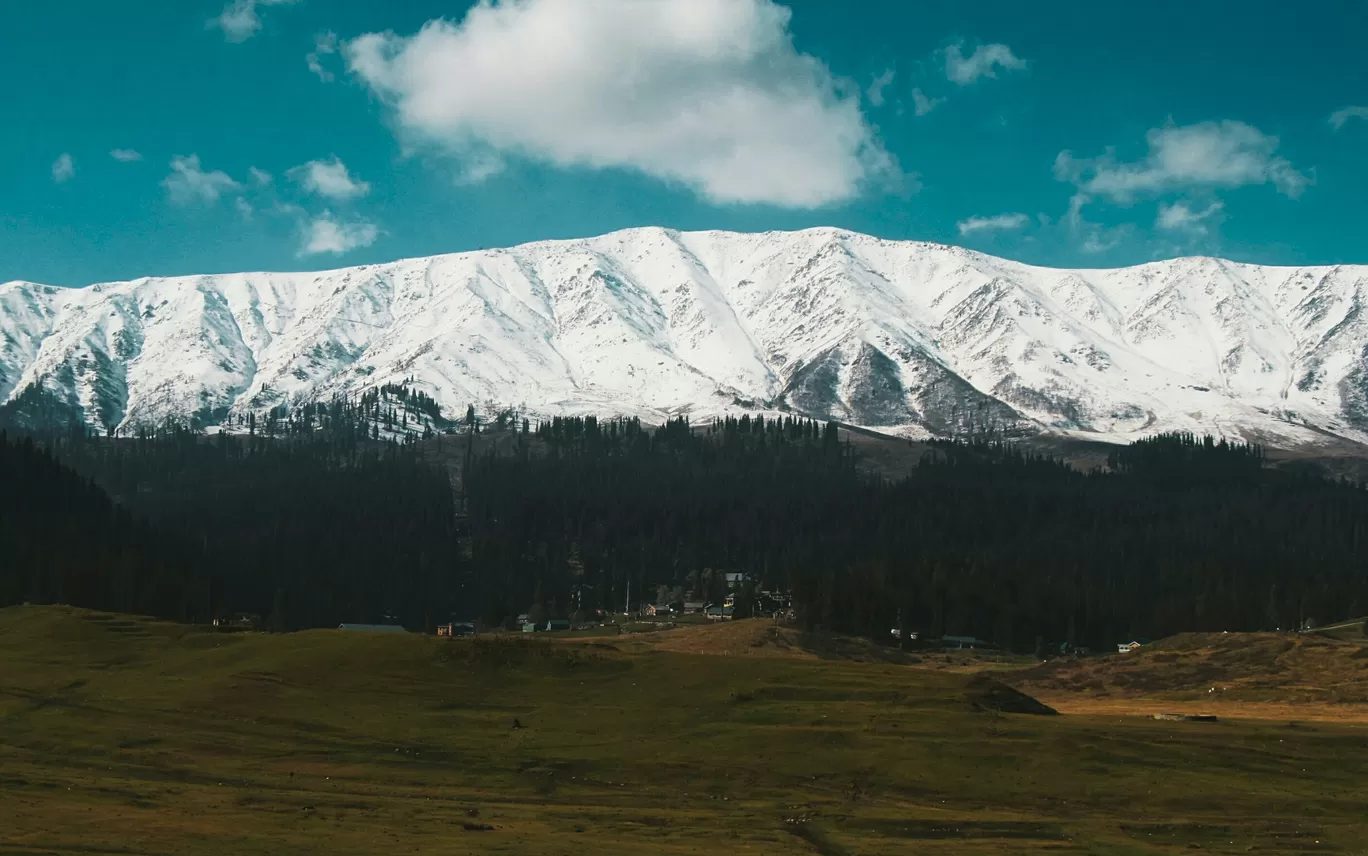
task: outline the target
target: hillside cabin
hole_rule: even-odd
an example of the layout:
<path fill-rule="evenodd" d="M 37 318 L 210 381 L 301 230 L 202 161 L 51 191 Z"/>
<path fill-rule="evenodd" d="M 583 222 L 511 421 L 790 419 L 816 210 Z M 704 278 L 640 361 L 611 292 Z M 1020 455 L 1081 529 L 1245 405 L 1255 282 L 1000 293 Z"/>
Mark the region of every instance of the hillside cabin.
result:
<path fill-rule="evenodd" d="M 1143 640 L 1133 640 L 1131 641 L 1117 644 L 1117 649 L 1118 653 L 1128 653 L 1144 646 L 1147 642 Z"/>
<path fill-rule="evenodd" d="M 648 616 L 661 617 L 671 615 L 673 611 L 669 605 L 661 604 L 647 605 L 643 613 Z"/>
<path fill-rule="evenodd" d="M 683 612 L 686 614 L 693 614 L 702 612 L 707 604 L 700 602 L 689 602 L 685 601 L 683 605 Z"/>
<path fill-rule="evenodd" d="M 705 610 L 705 616 L 710 620 L 714 621 L 731 620 L 734 615 L 734 607 L 730 606 L 708 606 Z"/>
<path fill-rule="evenodd" d="M 383 632 L 408 632 L 401 625 L 389 624 L 342 623 L 337 628 L 341 630 L 356 631 Z"/>
<path fill-rule="evenodd" d="M 475 624 L 466 622 L 454 622 L 437 626 L 436 634 L 440 637 L 447 637 L 470 636 L 475 634 Z"/>

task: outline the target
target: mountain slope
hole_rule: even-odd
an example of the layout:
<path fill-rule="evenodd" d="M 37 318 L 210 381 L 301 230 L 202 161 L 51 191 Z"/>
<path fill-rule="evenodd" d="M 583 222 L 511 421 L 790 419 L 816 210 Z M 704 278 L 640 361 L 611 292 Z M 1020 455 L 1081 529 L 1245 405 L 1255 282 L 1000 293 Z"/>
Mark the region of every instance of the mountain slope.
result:
<path fill-rule="evenodd" d="M 126 428 L 174 416 L 212 425 L 249 411 L 346 394 L 405 378 L 440 401 L 448 414 L 513 407 L 530 416 L 593 412 L 660 417 L 684 412 L 704 417 L 730 410 L 784 410 L 910 434 L 947 434 L 974 425 L 1122 440 L 1161 430 L 1197 430 L 1291 446 L 1337 437 L 1368 442 L 1368 321 L 1362 313 L 1368 266 L 1273 268 L 1205 258 L 1180 259 L 1115 270 L 1057 270 L 1028 266 L 945 245 L 887 241 L 834 229 L 765 234 L 681 233 L 647 227 L 585 240 L 551 242 L 314 273 L 153 278 L 64 290 L 19 281 L 0 286 L 0 401 L 37 400 L 103 428 Z"/>

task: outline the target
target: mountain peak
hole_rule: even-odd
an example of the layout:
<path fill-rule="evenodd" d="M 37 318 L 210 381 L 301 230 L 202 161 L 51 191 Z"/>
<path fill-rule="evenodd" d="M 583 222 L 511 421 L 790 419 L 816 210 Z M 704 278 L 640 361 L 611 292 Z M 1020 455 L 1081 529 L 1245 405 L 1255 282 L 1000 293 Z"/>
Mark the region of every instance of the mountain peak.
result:
<path fill-rule="evenodd" d="M 0 286 L 0 399 L 11 412 L 38 398 L 97 427 L 123 429 L 176 417 L 210 425 L 256 410 L 360 392 L 405 379 L 452 412 L 515 409 L 531 417 L 592 412 L 658 419 L 672 413 L 792 412 L 909 434 L 943 434 L 987 426 L 1123 440 L 1162 430 L 1194 430 L 1290 445 L 1336 436 L 1359 443 L 1368 440 L 1368 328 L 1360 315 L 1367 267 L 1267 267 L 1196 256 L 1113 270 L 1057 270 L 1026 265 L 943 244 L 885 240 L 832 227 L 752 234 L 645 227 L 602 235 L 308 273 L 258 273 L 142 279 L 67 290 L 18 281 Z"/>

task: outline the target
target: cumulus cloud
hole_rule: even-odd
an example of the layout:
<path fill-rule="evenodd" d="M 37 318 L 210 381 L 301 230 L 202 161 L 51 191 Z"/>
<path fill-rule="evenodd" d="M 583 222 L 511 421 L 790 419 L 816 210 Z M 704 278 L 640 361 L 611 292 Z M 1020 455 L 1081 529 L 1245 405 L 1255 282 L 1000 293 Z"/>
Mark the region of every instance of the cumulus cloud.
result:
<path fill-rule="evenodd" d="M 228 42 L 238 43 L 251 39 L 262 27 L 262 22 L 258 12 L 258 7 L 293 4 L 301 0 L 233 0 L 224 7 L 220 15 L 210 20 L 208 26 L 220 28 Z"/>
<path fill-rule="evenodd" d="M 1224 204 L 1219 201 L 1213 202 L 1201 211 L 1194 210 L 1188 202 L 1182 200 L 1166 205 L 1161 203 L 1155 224 L 1157 228 L 1168 231 L 1185 231 L 1192 234 L 1203 235 L 1209 231 L 1205 221 L 1217 216 L 1223 210 Z"/>
<path fill-rule="evenodd" d="M 862 113 L 859 92 L 835 79 L 823 62 L 796 51 L 788 30 L 791 11 L 769 0 L 486 0 L 473 6 L 459 23 L 435 19 L 410 38 L 390 33 L 365 34 L 342 47 L 350 70 L 392 107 L 400 131 L 412 140 L 436 145 L 464 159 L 476 156 L 483 173 L 505 156 L 520 156 L 563 167 L 624 168 L 689 187 L 714 203 L 766 203 L 800 209 L 849 200 L 871 179 L 896 178 L 896 167 Z"/>
<path fill-rule="evenodd" d="M 924 116 L 934 109 L 947 99 L 929 97 L 919 88 L 914 88 L 912 92 L 914 107 L 914 112 L 916 116 Z"/>
<path fill-rule="evenodd" d="M 1348 106 L 1332 113 L 1328 120 L 1331 125 L 1335 130 L 1339 130 L 1348 122 L 1352 119 L 1356 118 L 1368 120 L 1368 107 L 1362 106 Z"/>
<path fill-rule="evenodd" d="M 885 102 L 884 90 L 893 82 L 896 73 L 890 68 L 875 78 L 866 90 L 866 99 L 873 107 L 881 107 Z"/>
<path fill-rule="evenodd" d="M 313 255 L 326 253 L 340 255 L 355 249 L 367 247 L 374 243 L 379 234 L 378 226 L 364 221 L 340 222 L 329 212 L 325 212 L 308 223 L 304 231 L 304 238 L 299 255 Z"/>
<path fill-rule="evenodd" d="M 1007 231 L 1021 229 L 1030 222 L 1030 218 L 1025 213 L 1011 213 L 984 217 L 980 216 L 971 217 L 957 224 L 960 235 L 963 236 L 978 232 L 993 231 Z"/>
<path fill-rule="evenodd" d="M 342 201 L 358 198 L 367 194 L 370 190 L 370 184 L 353 178 L 344 163 L 335 156 L 329 161 L 315 160 L 289 170 L 288 175 L 307 191 L 327 198 Z"/>
<path fill-rule="evenodd" d="M 172 172 L 161 182 L 172 202 L 179 205 L 188 205 L 198 203 L 209 205 L 216 204 L 224 193 L 240 190 L 242 186 L 225 173 L 217 170 L 207 172 L 202 169 L 198 155 L 193 154 L 188 156 L 178 156 L 173 158 L 170 164 Z"/>
<path fill-rule="evenodd" d="M 332 82 L 335 78 L 334 74 L 323 65 L 323 57 L 337 53 L 339 46 L 338 36 L 332 32 L 326 32 L 315 37 L 315 50 L 306 55 L 306 63 L 310 71 L 316 75 L 324 82 Z"/>
<path fill-rule="evenodd" d="M 130 149 L 115 149 L 110 152 L 110 156 L 117 161 L 125 163 L 140 161 L 143 157 L 138 151 Z"/>
<path fill-rule="evenodd" d="M 977 46 L 971 55 L 965 56 L 961 45 L 952 45 L 944 50 L 946 76 L 948 80 L 962 86 L 970 85 L 983 78 L 996 78 L 998 69 L 1012 71 L 1025 69 L 1028 63 L 1015 55 L 1008 45 L 996 43 Z"/>
<path fill-rule="evenodd" d="M 1147 133 L 1148 155 L 1141 162 L 1119 163 L 1111 149 L 1098 158 L 1078 159 L 1069 151 L 1060 152 L 1053 171 L 1058 180 L 1071 182 L 1086 194 L 1100 196 L 1125 204 L 1142 194 L 1157 194 L 1185 188 L 1229 188 L 1270 183 L 1280 192 L 1290 197 L 1297 197 L 1311 181 L 1287 160 L 1276 153 L 1280 140 L 1242 122 L 1226 120 L 1152 129 Z"/>
<path fill-rule="evenodd" d="M 74 162 L 70 153 L 62 153 L 51 166 L 51 173 L 53 181 L 57 183 L 64 183 L 72 178 L 75 173 Z"/>

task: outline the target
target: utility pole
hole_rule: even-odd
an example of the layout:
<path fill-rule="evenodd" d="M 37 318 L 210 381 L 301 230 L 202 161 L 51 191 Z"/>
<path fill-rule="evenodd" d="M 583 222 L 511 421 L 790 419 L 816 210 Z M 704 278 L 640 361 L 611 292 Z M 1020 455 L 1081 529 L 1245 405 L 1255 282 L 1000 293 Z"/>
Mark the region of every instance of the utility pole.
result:
<path fill-rule="evenodd" d="M 630 577 L 627 582 L 627 590 L 626 597 L 625 614 L 630 614 L 630 598 L 631 582 Z"/>

